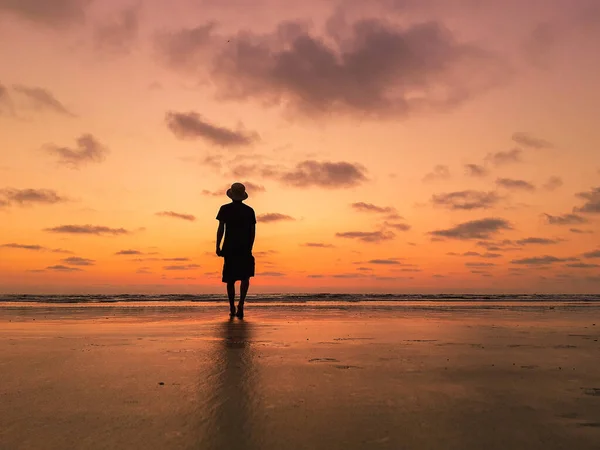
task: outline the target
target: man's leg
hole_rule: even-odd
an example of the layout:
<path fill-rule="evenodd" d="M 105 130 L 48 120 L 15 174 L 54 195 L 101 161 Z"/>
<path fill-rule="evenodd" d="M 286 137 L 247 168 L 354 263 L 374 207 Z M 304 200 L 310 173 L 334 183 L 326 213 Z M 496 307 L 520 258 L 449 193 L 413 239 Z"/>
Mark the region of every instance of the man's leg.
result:
<path fill-rule="evenodd" d="M 238 306 L 238 309 L 243 309 L 244 303 L 248 290 L 250 282 L 249 278 L 241 281 L 240 290 L 240 298 Z"/>
<path fill-rule="evenodd" d="M 231 281 L 227 283 L 227 291 L 230 307 L 230 314 L 234 315 L 236 313 L 235 306 L 235 281 Z"/>

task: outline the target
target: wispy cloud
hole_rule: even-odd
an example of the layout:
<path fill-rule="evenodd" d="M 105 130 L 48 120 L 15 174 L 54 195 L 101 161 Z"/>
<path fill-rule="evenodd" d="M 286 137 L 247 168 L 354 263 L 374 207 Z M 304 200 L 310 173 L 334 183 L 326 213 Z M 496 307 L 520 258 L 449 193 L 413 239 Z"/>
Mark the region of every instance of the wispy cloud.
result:
<path fill-rule="evenodd" d="M 395 234 L 393 232 L 387 231 L 363 232 L 359 231 L 352 231 L 348 232 L 340 232 L 336 233 L 337 237 L 352 239 L 354 239 L 369 243 L 374 243 L 386 241 L 391 240 L 395 238 Z"/>
<path fill-rule="evenodd" d="M 476 164 L 465 164 L 464 166 L 466 175 L 473 177 L 482 178 L 480 177 L 485 177 L 490 174 L 489 169 L 488 169 L 484 166 Z"/>
<path fill-rule="evenodd" d="M 80 266 L 90 266 L 95 264 L 95 260 L 85 258 L 77 257 L 70 257 L 68 258 L 62 259 L 61 262 L 62 262 L 69 265 Z"/>
<path fill-rule="evenodd" d="M 565 214 L 556 216 L 544 213 L 547 223 L 553 225 L 570 225 L 583 224 L 588 222 L 588 219 L 579 215 L 573 214 Z"/>
<path fill-rule="evenodd" d="M 503 230 L 509 230 L 513 228 L 508 221 L 498 218 L 486 218 L 482 219 L 465 222 L 448 229 L 436 230 L 429 233 L 433 236 L 444 238 L 449 238 L 462 240 L 479 239 L 487 239 Z"/>
<path fill-rule="evenodd" d="M 163 217 L 167 217 L 179 219 L 187 221 L 195 221 L 196 219 L 195 215 L 178 213 L 171 211 L 163 211 L 155 213 L 158 216 Z"/>
<path fill-rule="evenodd" d="M 77 139 L 77 145 L 75 148 L 65 147 L 61 147 L 54 144 L 48 144 L 43 148 L 50 154 L 58 156 L 58 162 L 72 168 L 79 168 L 83 165 L 89 163 L 99 163 L 105 160 L 109 150 L 103 145 L 91 134 L 84 134 Z"/>
<path fill-rule="evenodd" d="M 449 167 L 445 165 L 436 165 L 431 172 L 425 175 L 422 180 L 424 182 L 430 182 L 438 180 L 443 180 L 450 179 L 451 175 Z"/>
<path fill-rule="evenodd" d="M 163 270 L 168 271 L 182 271 L 193 270 L 201 267 L 200 265 L 196 264 L 187 264 L 183 265 L 168 265 L 163 267 Z"/>
<path fill-rule="evenodd" d="M 535 237 L 529 237 L 527 238 L 522 239 L 515 241 L 519 245 L 527 245 L 531 244 L 544 245 L 552 245 L 561 242 L 560 240 L 554 239 L 543 238 Z"/>
<path fill-rule="evenodd" d="M 278 177 L 281 182 L 297 187 L 307 187 L 314 186 L 328 188 L 341 188 L 357 186 L 366 180 L 366 170 L 362 165 L 345 162 L 332 162 L 328 161 L 320 162 L 312 160 L 309 160 L 298 163 L 294 169 L 281 172 Z"/>
<path fill-rule="evenodd" d="M 257 274 L 261 276 L 272 277 L 282 277 L 286 276 L 286 274 L 281 272 L 273 271 L 264 271 L 266 272 L 261 272 Z"/>
<path fill-rule="evenodd" d="M 376 213 L 395 213 L 395 208 L 387 206 L 386 207 L 374 205 L 374 204 L 362 202 L 351 203 L 351 207 L 356 210 L 361 212 Z"/>
<path fill-rule="evenodd" d="M 543 149 L 552 148 L 553 144 L 546 140 L 532 136 L 531 134 L 524 132 L 515 132 L 512 136 L 513 141 L 525 147 L 537 149 Z"/>
<path fill-rule="evenodd" d="M 0 248 L 5 248 L 18 249 L 32 251 L 47 251 L 55 253 L 71 254 L 73 252 L 58 248 L 59 249 L 54 249 L 35 244 L 26 244 L 10 243 L 0 245 Z"/>
<path fill-rule="evenodd" d="M 0 0 L 0 14 L 7 13 L 13 14 L 14 16 L 47 26 L 57 27 L 61 27 L 83 22 L 87 7 L 91 1 L 87 0 L 46 0 L 42 1 L 36 0 Z"/>
<path fill-rule="evenodd" d="M 570 228 L 569 231 L 576 234 L 593 234 L 595 233 L 591 230 L 584 230 L 576 228 Z"/>
<path fill-rule="evenodd" d="M 334 248 L 336 247 L 332 244 L 316 242 L 309 242 L 302 244 L 302 246 L 314 248 Z"/>
<path fill-rule="evenodd" d="M 3 200 L 6 205 L 30 206 L 36 204 L 45 204 L 47 205 L 68 202 L 69 199 L 60 195 L 53 190 L 47 189 L 23 189 L 5 188 L 0 190 L 0 200 Z"/>
<path fill-rule="evenodd" d="M 545 189 L 549 191 L 553 191 L 559 188 L 560 187 L 564 184 L 562 178 L 561 178 L 557 176 L 551 176 L 543 186 L 544 188 Z"/>
<path fill-rule="evenodd" d="M 582 256 L 586 258 L 600 258 L 600 250 L 594 250 L 596 251 L 592 251 L 584 253 Z"/>
<path fill-rule="evenodd" d="M 505 178 L 498 178 L 495 183 L 500 187 L 510 190 L 535 191 L 535 186 L 532 184 L 524 180 Z"/>
<path fill-rule="evenodd" d="M 404 231 L 408 231 L 412 228 L 409 224 L 403 223 L 396 223 L 385 221 L 384 224 L 385 227 L 393 228 L 394 230 L 401 231 L 406 232 Z"/>
<path fill-rule="evenodd" d="M 564 265 L 567 267 L 571 268 L 584 269 L 599 268 L 600 266 L 599 264 L 588 263 L 584 263 L 580 262 L 578 263 L 571 263 Z"/>
<path fill-rule="evenodd" d="M 399 260 L 397 259 L 374 259 L 367 261 L 368 264 L 383 265 L 400 265 L 404 264 Z"/>
<path fill-rule="evenodd" d="M 575 261 L 577 258 L 561 258 L 549 255 L 545 255 L 543 256 L 533 257 L 511 260 L 512 265 L 513 264 L 528 265 L 532 266 L 541 265 L 547 265 L 562 262 Z"/>
<path fill-rule="evenodd" d="M 36 109 L 43 110 L 47 110 L 70 117 L 76 117 L 73 113 L 49 91 L 43 88 L 37 87 L 29 87 L 21 85 L 14 85 L 13 89 L 26 97 L 31 101 Z"/>
<path fill-rule="evenodd" d="M 513 163 L 518 163 L 522 161 L 522 157 L 523 151 L 517 147 L 507 151 L 502 151 L 494 153 L 488 154 L 485 159 L 488 162 L 496 166 L 500 166 Z"/>
<path fill-rule="evenodd" d="M 589 191 L 577 193 L 576 196 L 586 201 L 581 207 L 576 207 L 572 210 L 575 212 L 586 213 L 591 213 L 600 214 L 600 187 L 595 187 Z"/>
<path fill-rule="evenodd" d="M 140 6 L 133 6 L 118 12 L 97 25 L 94 31 L 94 39 L 97 49 L 113 53 L 128 53 L 138 36 L 139 30 L 139 22 Z"/>
<path fill-rule="evenodd" d="M 49 266 L 45 268 L 48 270 L 62 272 L 78 272 L 82 271 L 82 269 L 75 267 L 71 267 L 63 265 L 52 265 L 54 266 Z"/>
<path fill-rule="evenodd" d="M 277 213 L 264 213 L 266 214 L 261 214 L 257 216 L 257 221 L 264 223 L 270 223 L 286 221 L 296 221 L 293 217 L 285 214 Z"/>
<path fill-rule="evenodd" d="M 105 226 L 91 225 L 63 225 L 45 229 L 45 231 L 56 233 L 65 234 L 98 235 L 111 235 L 113 236 L 130 234 L 131 232 L 123 228 L 113 228 Z"/>
<path fill-rule="evenodd" d="M 487 192 L 470 190 L 446 193 L 434 194 L 431 199 L 431 203 L 436 206 L 445 207 L 452 210 L 463 210 L 486 209 L 494 207 L 501 199 L 497 193 L 491 191 Z"/>
<path fill-rule="evenodd" d="M 115 253 L 115 255 L 124 255 L 128 256 L 133 255 L 143 255 L 143 252 L 142 252 L 138 250 L 131 249 L 127 249 L 125 250 L 121 250 Z"/>
<path fill-rule="evenodd" d="M 8 90 L 4 85 L 0 83 L 0 117 L 4 114 L 11 116 L 15 115 L 14 107 L 10 96 Z"/>
<path fill-rule="evenodd" d="M 197 113 L 192 111 L 181 113 L 171 111 L 166 114 L 166 120 L 168 128 L 180 139 L 195 139 L 200 138 L 219 146 L 226 147 L 234 147 L 247 146 L 258 140 L 258 134 L 248 132 L 242 129 L 234 130 L 212 124 Z"/>

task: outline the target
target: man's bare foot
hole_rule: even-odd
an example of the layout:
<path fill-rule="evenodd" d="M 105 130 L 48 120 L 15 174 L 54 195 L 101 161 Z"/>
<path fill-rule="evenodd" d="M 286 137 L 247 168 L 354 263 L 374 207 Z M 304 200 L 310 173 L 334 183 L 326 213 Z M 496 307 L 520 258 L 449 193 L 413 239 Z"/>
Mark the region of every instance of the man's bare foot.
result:
<path fill-rule="evenodd" d="M 244 314 L 243 307 L 239 306 L 238 305 L 237 313 L 234 315 L 240 319 L 243 319 Z"/>

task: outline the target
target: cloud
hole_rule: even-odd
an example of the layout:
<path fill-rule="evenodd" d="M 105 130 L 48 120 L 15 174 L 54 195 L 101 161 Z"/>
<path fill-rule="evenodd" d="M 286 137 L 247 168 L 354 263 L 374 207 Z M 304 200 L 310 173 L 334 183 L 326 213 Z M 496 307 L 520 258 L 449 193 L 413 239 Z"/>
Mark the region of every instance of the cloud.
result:
<path fill-rule="evenodd" d="M 139 6 L 134 6 L 121 11 L 110 18 L 106 21 L 96 26 L 94 33 L 95 46 L 100 50 L 115 53 L 128 53 L 137 38 L 139 30 Z"/>
<path fill-rule="evenodd" d="M 195 221 L 196 219 L 195 215 L 178 213 L 171 211 L 161 211 L 163 212 L 159 212 L 155 213 L 155 215 L 163 217 L 167 217 L 179 219 L 187 221 Z"/>
<path fill-rule="evenodd" d="M 9 243 L 6 244 L 0 244 L 0 248 L 4 248 L 19 249 L 33 251 L 47 251 L 55 253 L 59 253 L 68 254 L 73 253 L 67 250 L 59 249 L 53 249 L 42 246 L 35 244 L 27 244 Z"/>
<path fill-rule="evenodd" d="M 306 276 L 309 278 L 323 278 L 324 276 L 320 274 L 311 274 Z"/>
<path fill-rule="evenodd" d="M 233 36 L 213 37 L 210 45 L 213 55 L 209 62 L 206 57 L 208 37 L 212 31 L 209 25 L 171 35 L 170 43 L 159 47 L 162 51 L 179 52 L 166 56 L 179 68 L 209 66 L 207 71 L 221 98 L 233 100 L 257 100 L 264 104 L 279 105 L 290 111 L 313 117 L 344 113 L 360 117 L 405 117 L 414 112 L 450 110 L 507 79 L 507 66 L 493 53 L 474 45 L 460 42 L 451 32 L 439 23 L 432 21 L 403 28 L 375 19 L 363 19 L 349 25 L 344 20 L 330 21 L 323 35 L 313 34 L 305 22 L 281 22 L 273 32 L 264 34 L 242 31 Z"/>
<path fill-rule="evenodd" d="M 354 209 L 361 212 L 384 213 L 391 213 L 395 212 L 395 208 L 389 207 L 383 207 L 368 203 L 360 202 L 352 203 L 351 206 Z"/>
<path fill-rule="evenodd" d="M 494 267 L 497 265 L 493 263 L 481 262 L 466 262 L 465 265 L 467 267 Z"/>
<path fill-rule="evenodd" d="M 551 239 L 534 237 L 529 237 L 524 239 L 518 240 L 517 239 L 516 244 L 521 245 L 535 244 L 540 245 L 549 245 L 556 244 L 560 242 L 560 240 Z"/>
<path fill-rule="evenodd" d="M 594 251 L 588 252 L 583 254 L 582 256 L 586 258 L 600 258 L 600 250 L 596 250 Z"/>
<path fill-rule="evenodd" d="M 450 171 L 448 166 L 442 165 L 436 165 L 433 170 L 433 171 L 425 175 L 422 180 L 424 182 L 429 182 L 437 180 L 442 180 L 449 179 L 451 176 Z"/>
<path fill-rule="evenodd" d="M 385 227 L 389 227 L 394 229 L 398 231 L 409 231 L 411 228 L 411 226 L 407 224 L 403 223 L 391 223 L 386 221 L 384 224 Z"/>
<path fill-rule="evenodd" d="M 514 179 L 506 178 L 498 178 L 495 183 L 500 187 L 512 190 L 535 191 L 535 186 L 528 182 L 523 180 Z"/>
<path fill-rule="evenodd" d="M 594 232 L 590 230 L 584 230 L 576 228 L 570 228 L 569 231 L 573 233 L 580 234 L 594 234 Z"/>
<path fill-rule="evenodd" d="M 344 279 L 363 278 L 367 276 L 367 275 L 359 273 L 341 273 L 339 274 L 335 274 L 331 276 L 334 278 Z"/>
<path fill-rule="evenodd" d="M 344 188 L 357 186 L 366 180 L 366 170 L 362 165 L 345 162 L 336 162 L 307 160 L 297 164 L 294 169 L 281 172 L 281 173 L 275 176 L 283 183 L 297 187 L 308 187 L 313 186 L 327 188 Z"/>
<path fill-rule="evenodd" d="M 308 242 L 303 244 L 302 245 L 302 246 L 314 248 L 334 248 L 336 247 L 332 244 L 323 243 L 313 242 Z"/>
<path fill-rule="evenodd" d="M 95 260 L 78 257 L 71 257 L 63 259 L 60 261 L 62 262 L 69 265 L 82 266 L 90 266 L 95 264 Z"/>
<path fill-rule="evenodd" d="M 506 239 L 501 241 L 479 241 L 475 244 L 482 247 L 489 251 L 508 251 L 521 250 L 521 247 L 517 247 L 515 242 L 511 240 Z"/>
<path fill-rule="evenodd" d="M 10 116 L 14 116 L 14 110 L 12 102 L 8 90 L 5 86 L 0 83 L 0 116 L 3 114 L 7 114 Z"/>
<path fill-rule="evenodd" d="M 183 265 L 168 265 L 163 267 L 163 270 L 170 271 L 183 271 L 196 269 L 201 267 L 200 265 L 196 264 L 187 264 Z"/>
<path fill-rule="evenodd" d="M 109 150 L 104 146 L 91 134 L 82 134 L 77 140 L 77 148 L 61 147 L 51 144 L 46 144 L 45 149 L 49 154 L 57 155 L 59 159 L 59 163 L 64 164 L 72 168 L 78 168 L 87 163 L 99 163 L 105 160 Z"/>
<path fill-rule="evenodd" d="M 514 163 L 518 163 L 522 161 L 521 157 L 523 152 L 520 148 L 514 148 L 507 151 L 502 151 L 490 154 L 486 156 L 485 160 L 496 166 L 499 166 Z"/>
<path fill-rule="evenodd" d="M 340 232 L 336 233 L 336 236 L 339 237 L 351 239 L 356 239 L 361 241 L 370 243 L 381 242 L 394 239 L 395 235 L 393 232 L 387 231 L 363 232 L 359 231 L 353 231 L 349 232 Z"/>
<path fill-rule="evenodd" d="M 560 177 L 556 176 L 551 176 L 543 186 L 544 188 L 545 189 L 549 191 L 553 191 L 557 189 L 563 185 L 563 181 Z"/>
<path fill-rule="evenodd" d="M 45 268 L 48 270 L 63 272 L 78 272 L 82 271 L 82 269 L 75 267 L 71 267 L 63 265 L 52 265 L 54 266 L 49 266 Z"/>
<path fill-rule="evenodd" d="M 548 224 L 555 225 L 571 225 L 587 223 L 588 219 L 584 217 L 574 214 L 566 214 L 555 216 L 548 214 L 544 213 Z"/>
<path fill-rule="evenodd" d="M 261 214 L 257 216 L 257 220 L 258 222 L 267 223 L 271 223 L 285 221 L 293 221 L 297 220 L 288 215 L 277 213 L 264 213 L 266 214 Z"/>
<path fill-rule="evenodd" d="M 46 109 L 70 117 L 77 117 L 73 113 L 64 106 L 60 101 L 56 99 L 52 93 L 45 89 L 38 87 L 28 87 L 20 85 L 16 85 L 12 87 L 17 92 L 25 96 L 32 101 L 35 108 L 41 110 Z"/>
<path fill-rule="evenodd" d="M 573 258 L 560 258 L 548 255 L 544 255 L 544 256 L 524 258 L 522 259 L 516 259 L 511 261 L 512 264 L 527 265 L 533 266 L 538 265 L 546 265 L 560 262 L 564 262 L 576 260 Z"/>
<path fill-rule="evenodd" d="M 115 255 L 141 255 L 144 253 L 138 250 L 128 249 L 125 250 L 121 250 L 115 253 Z"/>
<path fill-rule="evenodd" d="M 246 188 L 246 191 L 250 194 L 258 193 L 263 192 L 267 192 L 264 186 L 247 181 L 242 182 Z M 230 185 L 224 185 L 223 188 L 212 191 L 208 190 L 203 190 L 201 193 L 202 195 L 220 197 L 225 196 L 227 191 L 230 187 Z"/>
<path fill-rule="evenodd" d="M 130 234 L 130 231 L 123 228 L 112 228 L 104 226 L 90 225 L 64 225 L 45 229 L 45 231 L 56 233 L 67 234 L 99 235 L 114 235 L 112 236 Z"/>
<path fill-rule="evenodd" d="M 265 271 L 267 272 L 262 272 L 258 273 L 259 276 L 276 277 L 282 277 L 286 276 L 286 274 L 281 272 L 269 271 Z"/>
<path fill-rule="evenodd" d="M 583 213 L 591 213 L 600 214 L 600 187 L 594 187 L 590 191 L 577 193 L 576 196 L 582 199 L 586 200 L 583 206 L 574 208 L 573 211 Z"/>
<path fill-rule="evenodd" d="M 400 265 L 404 264 L 400 261 L 396 259 L 374 259 L 367 261 L 368 264 L 383 265 Z"/>
<path fill-rule="evenodd" d="M 490 208 L 496 205 L 500 199 L 499 195 L 494 192 L 486 192 L 470 190 L 438 194 L 434 194 L 431 199 L 431 203 L 436 206 L 445 207 L 452 210 L 463 210 L 486 209 Z"/>
<path fill-rule="evenodd" d="M 196 67 L 205 65 L 205 58 L 208 56 L 206 51 L 211 48 L 210 44 L 215 25 L 214 23 L 208 23 L 196 27 L 183 29 L 173 32 L 164 32 L 157 35 L 155 40 L 156 48 L 159 54 L 166 62 L 169 66 L 179 69 L 193 69 Z"/>
<path fill-rule="evenodd" d="M 192 139 L 201 138 L 213 144 L 224 147 L 233 147 L 248 146 L 258 139 L 257 133 L 249 133 L 240 129 L 236 131 L 223 127 L 212 124 L 205 120 L 197 113 L 192 111 L 185 113 L 180 113 L 169 111 L 166 115 L 166 120 L 168 128 L 180 139 Z"/>
<path fill-rule="evenodd" d="M 566 267 L 572 268 L 587 269 L 592 268 L 596 268 L 600 267 L 600 265 L 596 264 L 586 263 L 578 262 L 580 263 L 572 263 L 566 264 Z"/>
<path fill-rule="evenodd" d="M 36 204 L 55 204 L 69 201 L 66 197 L 62 197 L 54 191 L 49 189 L 21 189 L 5 188 L 0 190 L 0 198 L 6 205 L 6 206 L 15 204 L 19 206 L 28 206 Z"/>
<path fill-rule="evenodd" d="M 489 175 L 489 170 L 485 167 L 481 165 L 475 164 L 465 164 L 464 166 L 466 175 L 473 177 L 485 177 L 485 176 Z"/>
<path fill-rule="evenodd" d="M 494 258 L 498 258 L 502 256 L 501 254 L 488 252 L 482 254 L 482 253 L 472 251 L 468 251 L 461 254 L 451 252 L 446 255 L 453 256 L 474 257 L 488 258 L 490 259 Z"/>
<path fill-rule="evenodd" d="M 553 148 L 553 144 L 543 139 L 535 137 L 528 133 L 524 132 L 515 132 L 512 136 L 512 140 L 521 145 L 532 148 L 537 149 L 542 149 Z"/>
<path fill-rule="evenodd" d="M 190 258 L 184 257 L 174 257 L 170 258 L 162 258 L 162 261 L 173 262 L 185 262 L 190 261 Z"/>
<path fill-rule="evenodd" d="M 78 23 L 83 21 L 85 17 L 85 13 L 90 0 L 0 0 L 0 15 L 3 13 L 9 13 L 21 18 L 43 25 L 55 27 L 61 27 Z"/>
<path fill-rule="evenodd" d="M 448 229 L 436 230 L 429 233 L 434 236 L 444 238 L 449 238 L 462 240 L 479 239 L 487 239 L 502 230 L 508 230 L 512 229 L 510 223 L 503 219 L 497 218 L 485 218 L 481 219 L 465 222 Z"/>

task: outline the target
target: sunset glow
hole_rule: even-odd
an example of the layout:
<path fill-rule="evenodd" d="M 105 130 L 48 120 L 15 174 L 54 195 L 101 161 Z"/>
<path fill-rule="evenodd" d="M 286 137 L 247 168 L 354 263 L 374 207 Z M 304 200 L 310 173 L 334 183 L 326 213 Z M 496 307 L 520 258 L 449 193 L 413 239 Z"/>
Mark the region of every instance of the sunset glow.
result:
<path fill-rule="evenodd" d="M 597 292 L 600 287 L 600 95 L 600 59 L 595 55 L 600 41 L 600 4 L 593 0 L 475 2 L 471 0 L 298 2 L 225 0 L 119 1 L 67 0 L 0 2 L 0 293 L 222 292 L 221 259 L 214 254 L 217 210 L 228 200 L 224 193 L 233 182 L 244 182 L 257 215 L 254 292 Z"/>

